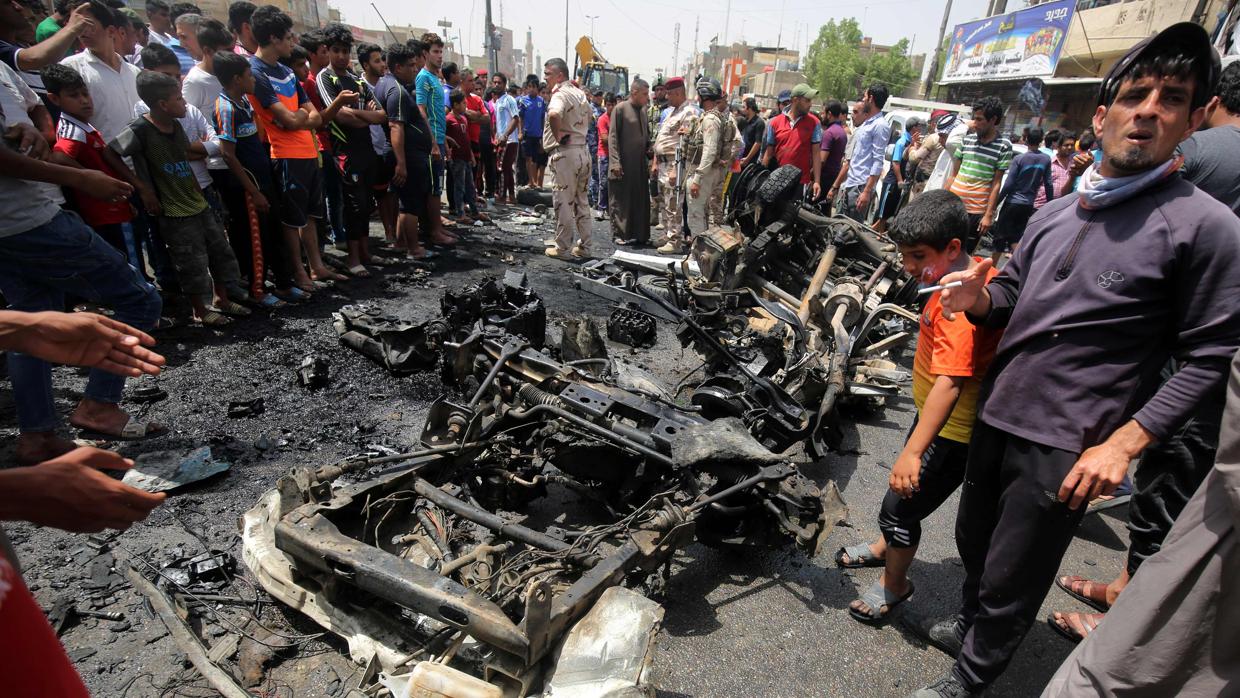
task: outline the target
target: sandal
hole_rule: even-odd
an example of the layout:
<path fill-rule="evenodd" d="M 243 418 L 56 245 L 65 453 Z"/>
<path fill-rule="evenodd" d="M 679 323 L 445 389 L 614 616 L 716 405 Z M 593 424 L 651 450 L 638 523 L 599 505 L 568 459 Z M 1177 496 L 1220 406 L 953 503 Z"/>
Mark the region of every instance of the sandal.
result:
<path fill-rule="evenodd" d="M 1053 613 L 1046 618 L 1047 624 L 1061 636 L 1077 644 L 1090 635 L 1099 625 L 1105 614 L 1101 613 L 1089 613 L 1071 612 L 1061 614 L 1063 620 L 1069 627 L 1065 628 L 1060 625 Z"/>
<path fill-rule="evenodd" d="M 868 543 L 839 548 L 834 558 L 838 567 L 849 569 L 872 567 L 882 567 L 886 564 L 884 559 L 876 557 L 870 550 Z M 843 560 L 844 556 L 849 558 L 848 563 Z"/>
<path fill-rule="evenodd" d="M 371 273 L 363 265 L 359 264 L 348 268 L 349 273 L 358 278 L 371 278 Z"/>
<path fill-rule="evenodd" d="M 119 433 L 112 433 L 102 432 L 96 429 L 75 425 L 79 430 L 82 437 L 91 440 L 130 441 L 165 435 L 169 430 L 165 427 L 153 422 L 140 422 L 132 416 L 128 416 L 128 420 Z"/>
<path fill-rule="evenodd" d="M 265 308 L 272 309 L 287 307 L 288 303 L 278 297 L 275 294 L 269 293 L 263 296 L 259 302 L 260 305 Z"/>
<path fill-rule="evenodd" d="M 914 590 L 914 586 L 910 580 L 907 592 L 901 595 L 892 592 L 876 582 L 858 599 L 865 604 L 871 611 L 867 614 L 850 605 L 848 610 L 850 615 L 860 622 L 873 625 L 885 620 L 900 604 L 912 597 Z"/>
<path fill-rule="evenodd" d="M 219 312 L 212 310 L 207 313 L 201 318 L 194 321 L 197 324 L 206 327 L 224 327 L 230 325 L 233 321 Z"/>
<path fill-rule="evenodd" d="M 247 317 L 251 315 L 252 311 L 244 306 L 232 300 L 228 300 L 223 303 L 217 303 L 213 308 L 222 313 L 236 317 Z"/>
<path fill-rule="evenodd" d="M 1110 607 L 1105 601 L 1107 585 L 1074 575 L 1055 578 L 1055 585 L 1075 599 L 1099 611 L 1104 612 L 1108 611 Z M 1095 589 L 1102 589 L 1102 601 L 1088 593 Z"/>
<path fill-rule="evenodd" d="M 282 300 L 294 303 L 301 303 L 310 301 L 313 297 L 311 293 L 304 290 L 297 286 L 292 286 L 288 291 L 282 292 L 277 290 L 273 294 Z"/>

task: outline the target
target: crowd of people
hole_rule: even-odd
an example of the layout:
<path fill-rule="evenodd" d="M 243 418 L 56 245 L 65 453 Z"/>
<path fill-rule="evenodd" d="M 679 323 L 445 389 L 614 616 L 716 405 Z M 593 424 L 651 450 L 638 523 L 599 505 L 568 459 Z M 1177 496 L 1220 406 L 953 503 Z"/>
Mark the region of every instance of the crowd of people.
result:
<path fill-rule="evenodd" d="M 67 421 L 83 433 L 109 440 L 148 438 L 168 430 L 119 408 L 126 377 L 158 372 L 163 359 L 149 350 L 166 293 L 185 297 L 194 323 L 220 329 L 255 312 L 309 301 L 315 293 L 404 258 L 422 261 L 461 242 L 454 228 L 488 221 L 497 206 L 518 203 L 520 188 L 550 188 L 556 225 L 549 258 L 586 258 L 594 220 L 607 220 L 614 243 L 683 256 L 693 236 L 725 223 L 723 205 L 734 175 L 747 168 L 797 166 L 805 204 L 870 224 L 896 244 L 905 270 L 928 287 L 913 368 L 913 397 L 919 411 L 878 508 L 879 539 L 839 549 L 839 567 L 883 567 L 882 575 L 848 610 L 860 622 L 881 623 L 915 592 L 909 573 L 925 518 L 961 490 L 955 533 L 965 571 L 958 615 L 916 630 L 957 660 L 950 674 L 914 696 L 976 696 L 1003 673 L 1053 584 L 1100 613 L 1054 613 L 1049 627 L 1081 644 L 1046 690 L 1049 696 L 1170 689 L 1215 695 L 1233 688 L 1235 626 L 1219 588 L 1235 573 L 1236 467 L 1216 466 L 1228 364 L 1240 345 L 1240 62 L 1222 69 L 1201 26 L 1181 23 L 1137 44 L 1103 79 L 1090 129 L 1000 135 L 1006 107 L 995 97 L 983 97 L 968 116 L 946 111 L 906 119 L 893 139 L 886 85 L 872 83 L 848 105 L 799 83 L 764 114 L 753 98 L 731 106 L 717 79 L 633 80 L 627 95 L 584 91 L 558 57 L 521 81 L 444 62 L 444 41 L 434 33 L 384 47 L 356 41 L 349 28 L 335 23 L 297 35 L 287 12 L 238 0 L 220 22 L 192 4 L 147 0 L 144 20 L 115 0 L 59 0 L 49 15 L 36 0 L 0 3 L 0 188 L 0 346 L 6 347 L 18 419 L 17 464 L 0 491 L 0 516 L 77 530 L 123 529 L 160 502 L 97 473 L 128 466 L 114 454 L 76 447 L 60 435 L 49 361 L 90 367 L 89 383 Z M 1131 486 L 1129 561 L 1111 582 L 1055 575 L 1089 503 L 1111 498 Z M 30 627 L 33 606 L 7 551 L 0 576 L 20 601 L 0 604 L 0 616 Z M 84 694 L 64 658 L 56 695 Z M 111 316 L 55 313 L 78 301 L 107 309 Z M 72 484 L 72 504 L 45 483 L 48 472 Z M 1229 499 L 1202 503 L 1204 483 L 1217 482 Z M 40 631 L 27 652 L 45 652 L 56 637 Z M 1143 664 L 1133 645 L 1159 649 L 1157 665 Z M 371 245 L 372 214 L 384 230 L 383 243 Z M 60 514 L 31 504 L 51 496 Z"/>

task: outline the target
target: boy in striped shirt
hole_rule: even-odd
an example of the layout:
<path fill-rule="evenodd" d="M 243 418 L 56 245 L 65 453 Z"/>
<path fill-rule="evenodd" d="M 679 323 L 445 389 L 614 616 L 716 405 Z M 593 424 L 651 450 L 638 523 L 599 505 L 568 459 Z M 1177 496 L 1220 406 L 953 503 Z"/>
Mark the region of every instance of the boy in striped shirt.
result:
<path fill-rule="evenodd" d="M 1003 105 L 996 97 L 986 96 L 973 105 L 972 131 L 966 135 L 954 154 L 953 170 L 944 187 L 959 196 L 965 204 L 970 226 L 965 250 L 972 254 L 982 235 L 991 228 L 1004 172 L 1009 168 L 1013 155 L 1012 143 L 999 135 L 998 128 L 1003 116 Z"/>

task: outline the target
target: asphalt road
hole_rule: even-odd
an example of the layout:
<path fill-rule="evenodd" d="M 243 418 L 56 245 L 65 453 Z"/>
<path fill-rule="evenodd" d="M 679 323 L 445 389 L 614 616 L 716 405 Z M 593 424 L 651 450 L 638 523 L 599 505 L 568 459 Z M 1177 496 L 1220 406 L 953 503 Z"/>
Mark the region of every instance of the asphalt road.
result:
<path fill-rule="evenodd" d="M 399 267 L 379 271 L 374 278 L 320 294 L 314 303 L 246 321 L 222 332 L 183 327 L 159 336 L 171 365 L 159 382 L 172 397 L 149 408 L 149 415 L 172 426 L 172 436 L 121 448 L 128 455 L 159 449 L 191 449 L 206 442 L 234 463 L 230 474 L 177 497 L 118 538 L 118 554 L 158 560 L 175 544 L 194 552 L 209 545 L 237 553 L 236 518 L 290 466 L 329 463 L 373 443 L 398 448 L 415 445 L 430 401 L 442 390 L 432 372 L 399 379 L 339 345 L 330 324 L 331 310 L 364 299 L 399 315 L 425 318 L 436 314 L 442 290 L 517 268 L 527 272 L 549 308 L 550 337 L 566 317 L 583 314 L 605 319 L 611 304 L 573 289 L 564 264 L 541 255 L 546 230 L 473 230 L 469 242 L 426 279 Z M 819 482 L 835 479 L 851 509 L 848 524 L 837 528 L 817 560 L 792 550 L 725 552 L 694 545 L 680 554 L 662 602 L 667 610 L 652 674 L 661 696 L 901 696 L 944 674 L 951 659 L 908 636 L 895 624 L 873 629 L 850 619 L 846 605 L 878 576 L 878 570 L 840 571 L 830 561 L 837 547 L 875 538 L 877 505 L 913 414 L 911 401 L 902 400 L 848 428 L 843 451 L 804 469 Z M 95 696 L 156 696 L 175 683 L 181 695 L 211 695 L 181 671 L 181 653 L 132 591 L 121 587 L 101 603 L 126 612 L 132 628 L 89 619 L 67 631 L 62 638 Z M 65 594 L 78 595 L 94 555 L 81 537 L 19 524 L 9 529 L 25 564 L 26 577 L 44 608 Z M 935 616 L 954 612 L 963 575 L 953 540 L 955 496 L 926 522 L 922 547 L 911 573 L 918 592 L 904 608 Z M 327 696 L 358 669 L 346 659 L 343 643 L 328 637 L 308 642 L 297 655 L 277 660 L 268 673 L 272 695 Z M 1036 696 L 1071 647 L 1041 623 L 1036 624 L 993 696 Z M 1126 537 L 1121 518 L 1090 516 L 1063 563 L 1063 572 L 1107 579 L 1121 568 Z M 639 353 L 611 344 L 666 380 L 674 380 L 701 360 L 676 344 L 671 326 L 661 325 L 656 348 Z M 313 395 L 296 386 L 294 371 L 303 356 L 314 352 L 331 360 L 332 386 Z M 278 605 L 265 610 L 263 621 L 289 632 L 314 633 L 317 627 Z M 11 454 L 14 418 L 7 382 L 0 391 L 0 460 Z M 228 400 L 264 395 L 267 411 L 252 419 L 228 419 L 224 413 Z M 74 370 L 56 370 L 58 406 L 68 411 L 84 382 Z M 1053 590 L 1043 610 L 1085 608 Z M 596 254 L 609 254 L 605 223 L 596 223 Z M 226 629 L 204 622 L 204 634 L 218 639 Z"/>

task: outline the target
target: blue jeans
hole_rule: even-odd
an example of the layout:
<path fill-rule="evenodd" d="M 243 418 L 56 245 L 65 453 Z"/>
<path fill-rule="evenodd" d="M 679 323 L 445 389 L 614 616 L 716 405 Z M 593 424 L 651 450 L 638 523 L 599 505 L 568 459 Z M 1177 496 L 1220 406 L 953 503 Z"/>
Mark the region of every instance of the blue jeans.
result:
<path fill-rule="evenodd" d="M 468 161 L 452 160 L 449 164 L 454 196 L 450 198 L 451 213 L 455 216 L 461 216 L 467 211 L 471 214 L 477 214 L 476 197 L 472 164 Z"/>
<path fill-rule="evenodd" d="M 48 223 L 21 234 L 0 238 L 0 289 L 13 310 L 32 312 L 62 309 L 66 293 L 112 308 L 115 319 L 142 330 L 150 330 L 158 321 L 162 305 L 160 295 L 127 262 L 124 255 L 95 234 L 74 212 L 62 211 Z M 60 425 L 53 398 L 50 364 L 22 353 L 9 352 L 8 367 L 14 393 L 20 430 L 24 432 L 45 432 L 54 430 Z M 126 378 L 99 369 L 91 369 L 84 397 L 101 402 L 119 403 Z"/>
<path fill-rule="evenodd" d="M 597 178 L 598 186 L 596 209 L 600 211 L 608 211 L 608 205 L 609 187 L 608 182 L 609 155 L 597 156 L 596 165 L 593 175 Z"/>

